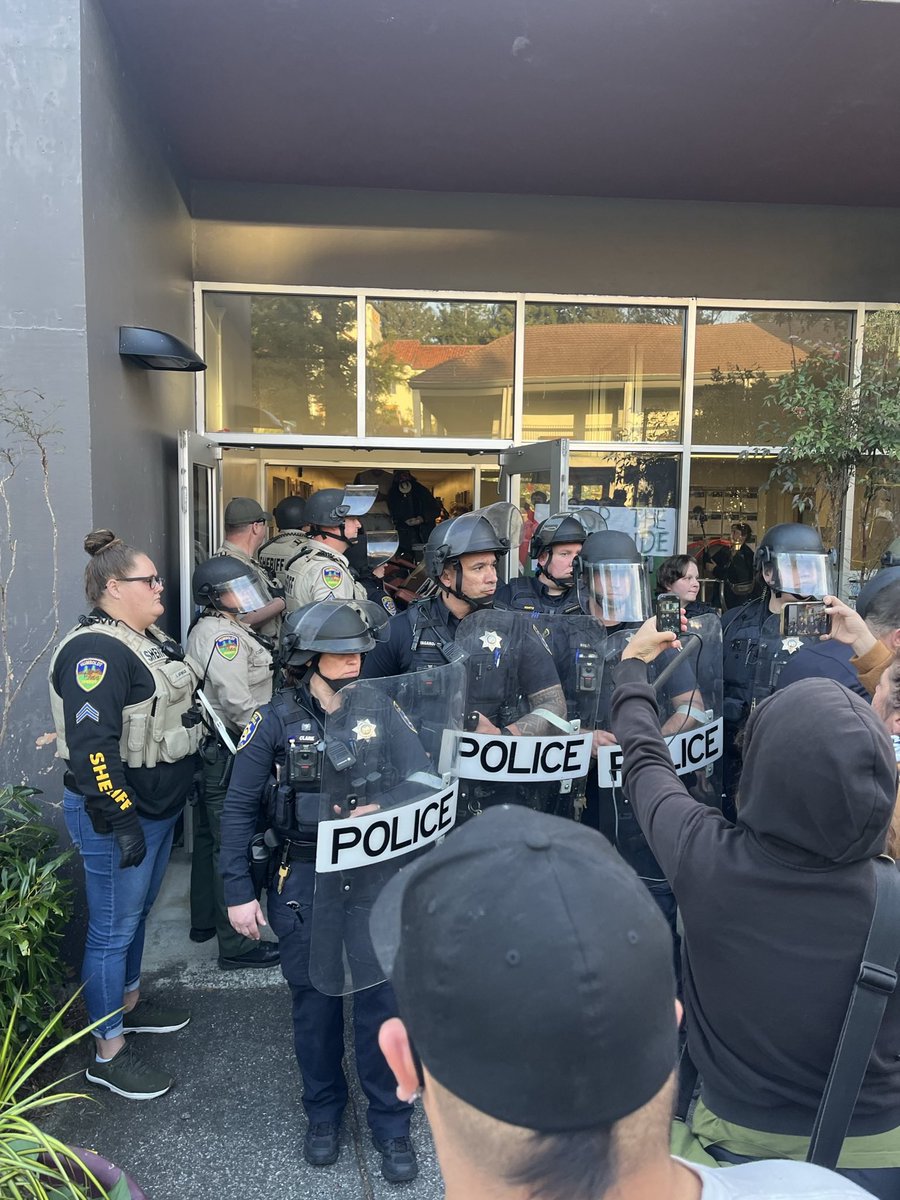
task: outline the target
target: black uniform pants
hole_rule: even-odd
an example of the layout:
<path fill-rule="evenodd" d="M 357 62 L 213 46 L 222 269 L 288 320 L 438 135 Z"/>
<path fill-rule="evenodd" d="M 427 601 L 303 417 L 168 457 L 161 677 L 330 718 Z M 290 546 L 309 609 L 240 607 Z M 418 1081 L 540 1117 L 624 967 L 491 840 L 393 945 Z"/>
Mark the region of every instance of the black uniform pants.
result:
<path fill-rule="evenodd" d="M 344 998 L 324 995 L 311 985 L 309 974 L 310 947 L 315 873 L 313 863 L 294 862 L 280 896 L 273 886 L 268 893 L 268 918 L 273 931 L 279 939 L 282 972 L 292 991 L 295 1051 L 303 1083 L 303 1104 L 311 1124 L 340 1121 L 349 1093 L 342 1065 L 344 1050 Z M 368 1123 L 374 1135 L 381 1140 L 408 1135 L 412 1106 L 396 1099 L 396 1082 L 377 1044 L 378 1032 L 383 1021 L 398 1015 L 393 990 L 386 982 L 353 995 L 354 1040 L 358 1075 L 368 1102 Z"/>

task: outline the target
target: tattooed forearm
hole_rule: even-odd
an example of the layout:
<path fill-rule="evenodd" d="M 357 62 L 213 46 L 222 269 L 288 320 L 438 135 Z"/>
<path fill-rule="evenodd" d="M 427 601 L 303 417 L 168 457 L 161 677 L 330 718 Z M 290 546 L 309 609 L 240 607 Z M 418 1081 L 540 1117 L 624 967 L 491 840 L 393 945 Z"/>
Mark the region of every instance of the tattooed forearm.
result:
<path fill-rule="evenodd" d="M 529 695 L 528 700 L 532 710 L 543 709 L 565 719 L 567 711 L 566 699 L 561 686 L 558 684 Z M 559 729 L 542 716 L 532 711 L 517 719 L 515 725 L 520 734 L 535 736 L 550 733 L 558 733 Z"/>

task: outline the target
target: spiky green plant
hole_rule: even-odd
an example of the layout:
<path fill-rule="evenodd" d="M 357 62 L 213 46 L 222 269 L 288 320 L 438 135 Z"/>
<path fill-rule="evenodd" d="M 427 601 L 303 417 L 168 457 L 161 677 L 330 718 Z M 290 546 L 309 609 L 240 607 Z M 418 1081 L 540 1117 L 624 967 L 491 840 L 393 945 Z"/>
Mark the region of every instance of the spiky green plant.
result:
<path fill-rule="evenodd" d="M 124 1191 L 117 1186 L 112 1193 L 107 1192 L 75 1153 L 58 1139 L 42 1130 L 35 1122 L 36 1115 L 58 1104 L 87 1097 L 80 1093 L 56 1090 L 74 1076 L 44 1084 L 36 1077 L 49 1062 L 101 1023 L 102 1019 L 87 1028 L 60 1038 L 65 1014 L 74 1000 L 73 996 L 24 1046 L 19 1046 L 15 1036 L 18 1014 L 15 1006 L 9 1015 L 0 1051 L 0 1196 L 5 1200 L 115 1200 L 128 1196 L 127 1182 L 121 1179 Z"/>

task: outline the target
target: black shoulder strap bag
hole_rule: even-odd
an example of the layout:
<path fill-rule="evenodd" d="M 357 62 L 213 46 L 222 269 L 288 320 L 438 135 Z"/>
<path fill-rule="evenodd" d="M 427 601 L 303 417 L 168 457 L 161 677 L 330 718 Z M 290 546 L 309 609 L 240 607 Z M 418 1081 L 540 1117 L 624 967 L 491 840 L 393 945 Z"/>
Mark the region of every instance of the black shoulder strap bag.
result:
<path fill-rule="evenodd" d="M 898 982 L 897 965 L 900 958 L 900 870 L 893 860 L 881 855 L 874 860 L 876 879 L 875 907 L 857 979 L 854 986 L 811 1136 L 807 1161 L 831 1169 L 837 1164 L 888 1001 Z"/>

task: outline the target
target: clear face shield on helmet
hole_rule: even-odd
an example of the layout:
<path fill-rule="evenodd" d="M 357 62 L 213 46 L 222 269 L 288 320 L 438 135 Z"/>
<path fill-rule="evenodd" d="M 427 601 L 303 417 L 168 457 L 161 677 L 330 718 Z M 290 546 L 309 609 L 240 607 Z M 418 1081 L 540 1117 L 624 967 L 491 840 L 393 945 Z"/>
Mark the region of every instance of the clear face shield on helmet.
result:
<path fill-rule="evenodd" d="M 488 520 L 497 535 L 500 542 L 509 548 L 510 552 L 516 552 L 521 543 L 523 536 L 524 524 L 520 511 L 517 507 L 507 502 L 498 502 L 474 511 L 474 515 L 483 517 Z"/>
<path fill-rule="evenodd" d="M 642 622 L 648 619 L 651 614 L 649 583 L 643 564 L 623 562 L 599 562 L 584 564 L 582 579 L 587 588 L 588 611 L 592 615 L 611 624 Z"/>
<path fill-rule="evenodd" d="M 378 485 L 345 485 L 341 506 L 345 511 L 341 515 L 359 518 L 370 511 L 378 496 Z"/>
<path fill-rule="evenodd" d="M 252 612 L 264 607 L 270 602 L 263 593 L 255 576 L 248 574 L 226 582 L 209 586 L 209 603 L 218 610 L 241 614 Z"/>
<path fill-rule="evenodd" d="M 812 552 L 778 552 L 773 555 L 771 561 L 764 569 L 764 579 L 773 591 L 820 599 L 832 592 L 832 580 L 831 563 L 828 555 Z"/>
<path fill-rule="evenodd" d="M 395 556 L 399 548 L 399 535 L 393 530 L 366 530 L 366 539 L 367 562 L 370 570 L 386 563 Z"/>
<path fill-rule="evenodd" d="M 586 508 L 575 508 L 564 514 L 577 519 L 584 529 L 586 535 L 607 530 L 608 526 L 604 517 L 596 509 Z"/>

